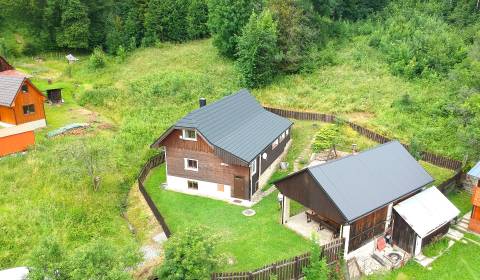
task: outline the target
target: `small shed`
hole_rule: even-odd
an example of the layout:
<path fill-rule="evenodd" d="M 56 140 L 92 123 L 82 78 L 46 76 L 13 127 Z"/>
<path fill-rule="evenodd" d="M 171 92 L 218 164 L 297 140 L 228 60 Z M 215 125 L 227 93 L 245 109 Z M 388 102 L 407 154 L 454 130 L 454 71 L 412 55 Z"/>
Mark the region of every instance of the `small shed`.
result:
<path fill-rule="evenodd" d="M 47 94 L 47 97 L 50 102 L 54 104 L 63 103 L 62 94 L 62 88 L 51 88 L 53 89 L 48 89 L 46 90 Z"/>
<path fill-rule="evenodd" d="M 67 59 L 69 63 L 73 63 L 79 60 L 79 59 L 72 55 L 73 54 L 69 54 L 66 56 L 66 60 Z"/>
<path fill-rule="evenodd" d="M 431 187 L 401 202 L 394 206 L 394 212 L 393 241 L 396 245 L 412 255 L 417 255 L 421 253 L 422 248 L 432 242 L 434 239 L 444 235 L 448 232 L 451 221 L 455 219 L 461 212 L 435 187 Z"/>

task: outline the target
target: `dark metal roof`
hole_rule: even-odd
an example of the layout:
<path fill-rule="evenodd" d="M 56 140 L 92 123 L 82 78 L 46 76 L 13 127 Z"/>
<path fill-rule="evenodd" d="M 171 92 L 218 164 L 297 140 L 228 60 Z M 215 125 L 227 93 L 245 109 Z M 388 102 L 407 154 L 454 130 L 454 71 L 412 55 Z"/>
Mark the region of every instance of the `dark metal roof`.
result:
<path fill-rule="evenodd" d="M 337 206 L 347 220 L 352 221 L 413 192 L 432 182 L 432 178 L 398 141 L 392 141 L 360 153 L 342 158 L 319 165 L 306 168 L 309 173 Z M 295 176 L 295 173 L 287 177 Z"/>
<path fill-rule="evenodd" d="M 244 161 L 248 164 L 288 128 L 292 125 L 291 121 L 265 110 L 247 90 L 243 89 L 216 102 L 200 108 L 190 113 L 175 124 L 173 128 L 193 128 L 198 130 L 205 138 L 210 143 L 216 147 L 227 152 Z M 169 133 L 168 131 L 155 142 L 153 146 L 157 146 Z"/>
<path fill-rule="evenodd" d="M 5 76 L 0 74 L 0 105 L 10 107 L 25 78 L 26 77 L 10 76 Z"/>

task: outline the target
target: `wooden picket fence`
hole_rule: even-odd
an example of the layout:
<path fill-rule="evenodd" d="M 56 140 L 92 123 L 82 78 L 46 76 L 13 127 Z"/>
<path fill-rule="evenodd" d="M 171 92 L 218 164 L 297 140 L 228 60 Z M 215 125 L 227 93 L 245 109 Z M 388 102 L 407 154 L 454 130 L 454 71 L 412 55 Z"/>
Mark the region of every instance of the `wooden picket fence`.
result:
<path fill-rule="evenodd" d="M 144 182 L 152 169 L 160 165 L 165 162 L 165 153 L 161 151 L 161 153 L 149 159 L 143 167 L 138 177 L 138 183 L 139 189 L 148 205 L 157 220 L 163 229 L 165 234 L 167 238 L 171 236 L 171 232 L 163 217 L 153 201 L 148 193 L 145 189 Z"/>
<path fill-rule="evenodd" d="M 334 123 L 341 120 L 334 115 L 312 112 L 295 111 L 291 110 L 268 107 L 263 107 L 267 110 L 280 116 L 300 120 L 318 121 L 330 123 Z M 422 160 L 423 160 L 437 166 L 453 170 L 459 170 L 462 166 L 462 162 L 457 160 L 452 159 L 426 151 L 422 152 Z M 393 140 L 392 139 L 377 133 L 369 129 L 349 121 L 343 121 L 348 125 L 355 131 L 371 140 L 382 144 Z M 402 144 L 408 149 L 408 144 Z"/>
<path fill-rule="evenodd" d="M 304 253 L 304 254 L 270 264 L 256 270 L 244 272 L 226 272 L 214 273 L 210 276 L 212 280 L 269 280 L 272 276 L 276 276 L 280 280 L 286 280 L 299 279 L 304 276 L 303 272 L 304 268 L 308 266 L 310 262 L 310 253 Z M 342 258 L 342 254 L 345 240 L 343 239 L 337 239 L 321 247 L 322 255 L 326 258 L 329 265 L 332 265 Z"/>

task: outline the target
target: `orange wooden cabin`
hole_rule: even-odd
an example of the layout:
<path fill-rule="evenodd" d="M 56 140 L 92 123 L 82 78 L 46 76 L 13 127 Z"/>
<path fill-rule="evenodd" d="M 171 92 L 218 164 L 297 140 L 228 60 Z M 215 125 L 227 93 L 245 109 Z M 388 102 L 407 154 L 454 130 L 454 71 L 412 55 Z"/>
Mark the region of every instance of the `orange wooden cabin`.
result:
<path fill-rule="evenodd" d="M 471 230 L 480 233 L 480 161 L 467 174 L 467 180 L 473 184 L 472 193 L 472 205 L 473 203 L 472 215 L 470 218 L 470 223 L 467 227 Z"/>
<path fill-rule="evenodd" d="M 46 98 L 31 82 L 25 75 L 13 69 L 4 59 L 0 57 L 0 74 L 0 156 L 1 156 L 26 150 L 29 146 L 35 144 L 34 130 L 46 126 L 44 103 Z"/>

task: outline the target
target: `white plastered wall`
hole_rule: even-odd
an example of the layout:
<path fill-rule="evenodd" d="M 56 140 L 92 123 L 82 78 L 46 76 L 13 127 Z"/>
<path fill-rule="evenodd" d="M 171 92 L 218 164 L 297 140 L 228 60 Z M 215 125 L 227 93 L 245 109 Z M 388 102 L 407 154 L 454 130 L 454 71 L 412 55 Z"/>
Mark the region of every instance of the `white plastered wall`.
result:
<path fill-rule="evenodd" d="M 175 176 L 167 175 L 167 185 L 166 189 L 169 190 L 176 191 L 189 194 L 203 196 L 212 198 L 225 200 L 231 198 L 231 186 L 227 185 L 223 185 L 223 191 L 219 191 L 219 184 L 205 181 L 189 179 Z M 198 182 L 198 190 L 188 188 L 188 181 L 193 181 Z"/>

